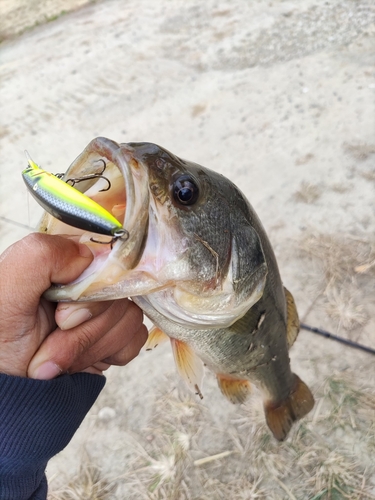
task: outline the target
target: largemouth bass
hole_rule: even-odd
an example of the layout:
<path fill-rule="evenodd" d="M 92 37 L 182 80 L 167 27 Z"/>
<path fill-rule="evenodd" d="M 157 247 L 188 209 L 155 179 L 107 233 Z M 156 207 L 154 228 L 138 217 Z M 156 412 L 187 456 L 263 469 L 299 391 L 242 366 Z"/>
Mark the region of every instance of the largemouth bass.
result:
<path fill-rule="evenodd" d="M 45 294 L 52 301 L 93 301 L 131 297 L 156 326 L 150 333 L 148 347 L 152 348 L 166 336 L 170 338 L 178 370 L 188 384 L 200 397 L 204 365 L 214 372 L 222 392 L 232 403 L 243 403 L 250 392 L 253 382 L 263 393 L 266 422 L 277 440 L 285 439 L 293 423 L 307 414 L 315 403 L 309 388 L 291 370 L 288 352 L 299 331 L 298 315 L 292 295 L 283 287 L 274 253 L 261 222 L 241 191 L 225 177 L 199 165 L 181 159 L 155 144 L 147 143 L 120 144 L 105 138 L 95 138 L 71 165 L 63 179 L 81 179 L 78 188 L 115 217 L 129 234 L 126 240 L 99 236 L 105 244 L 99 244 L 98 235 L 69 226 L 46 213 L 43 217 L 38 230 L 52 234 L 81 234 L 81 241 L 91 246 L 95 257 L 92 263 L 75 282 L 64 286 L 56 285 Z M 103 170 L 105 164 L 105 179 L 96 172 Z M 109 182 L 110 189 L 102 190 Z"/>

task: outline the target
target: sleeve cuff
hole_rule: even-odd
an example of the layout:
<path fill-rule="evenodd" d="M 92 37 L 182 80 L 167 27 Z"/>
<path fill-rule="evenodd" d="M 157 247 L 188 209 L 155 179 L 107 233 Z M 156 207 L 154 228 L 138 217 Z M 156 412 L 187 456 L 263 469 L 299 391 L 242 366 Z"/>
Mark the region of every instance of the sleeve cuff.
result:
<path fill-rule="evenodd" d="M 64 375 L 49 381 L 36 380 L 0 374 L 0 468 L 1 500 L 18 499 L 44 498 L 47 489 L 44 473 L 48 460 L 66 447 L 99 394 L 105 384 L 105 377 L 86 373 L 79 373 L 72 375 Z"/>

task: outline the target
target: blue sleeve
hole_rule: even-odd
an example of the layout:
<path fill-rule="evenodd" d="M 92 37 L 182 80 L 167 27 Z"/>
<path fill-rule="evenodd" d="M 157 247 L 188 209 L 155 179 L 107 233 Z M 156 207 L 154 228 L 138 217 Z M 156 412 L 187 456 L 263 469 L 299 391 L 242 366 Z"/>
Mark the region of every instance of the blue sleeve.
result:
<path fill-rule="evenodd" d="M 47 485 L 45 470 L 48 460 L 64 448 L 68 444 L 105 384 L 104 376 L 82 373 L 71 375 L 64 375 L 49 381 L 43 381 L 0 374 L 0 500 L 45 500 L 47 495 Z"/>

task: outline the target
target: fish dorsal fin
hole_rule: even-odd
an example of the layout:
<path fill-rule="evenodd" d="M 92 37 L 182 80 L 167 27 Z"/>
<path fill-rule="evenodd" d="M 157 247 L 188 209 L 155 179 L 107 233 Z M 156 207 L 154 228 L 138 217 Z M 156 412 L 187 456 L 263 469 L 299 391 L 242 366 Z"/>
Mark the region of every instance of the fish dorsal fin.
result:
<path fill-rule="evenodd" d="M 235 404 L 239 404 L 245 402 L 251 391 L 251 383 L 247 380 L 239 379 L 235 379 L 221 374 L 217 374 L 217 379 L 219 387 L 223 395 L 230 401 Z"/>
<path fill-rule="evenodd" d="M 307 414 L 314 407 L 314 399 L 312 393 L 303 381 L 298 376 L 294 375 L 295 379 L 294 386 L 288 397 L 283 401 L 275 403 L 271 401 L 265 402 L 264 407 L 267 424 L 276 439 L 280 441 L 285 439 L 294 421 L 298 420 Z"/>
<path fill-rule="evenodd" d="M 290 348 L 294 343 L 299 333 L 300 325 L 298 314 L 295 303 L 294 299 L 291 293 L 284 287 L 285 297 L 286 301 L 287 317 L 287 338 L 288 348 Z"/>
<path fill-rule="evenodd" d="M 192 391 L 202 399 L 203 397 L 201 390 L 204 372 L 204 367 L 203 363 L 190 346 L 181 341 L 171 338 L 171 344 L 177 369 L 180 375 L 184 380 Z"/>
<path fill-rule="evenodd" d="M 146 350 L 151 350 L 155 348 L 160 344 L 170 339 L 169 338 L 159 327 L 153 326 L 149 332 L 148 338 L 144 346 L 145 351 Z"/>

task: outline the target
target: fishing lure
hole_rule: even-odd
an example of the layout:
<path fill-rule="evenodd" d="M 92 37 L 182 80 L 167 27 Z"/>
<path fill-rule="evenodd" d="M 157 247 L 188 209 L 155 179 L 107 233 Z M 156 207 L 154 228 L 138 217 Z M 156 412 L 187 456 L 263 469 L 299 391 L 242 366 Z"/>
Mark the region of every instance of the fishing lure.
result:
<path fill-rule="evenodd" d="M 103 242 L 92 239 L 93 242 L 113 244 L 118 238 L 128 238 L 129 235 L 122 225 L 114 216 L 93 200 L 73 187 L 51 173 L 40 169 L 27 154 L 28 163 L 28 167 L 22 171 L 22 176 L 29 191 L 36 200 L 49 214 L 67 224 L 83 230 L 105 235 L 112 236 L 111 240 L 107 242 Z"/>

